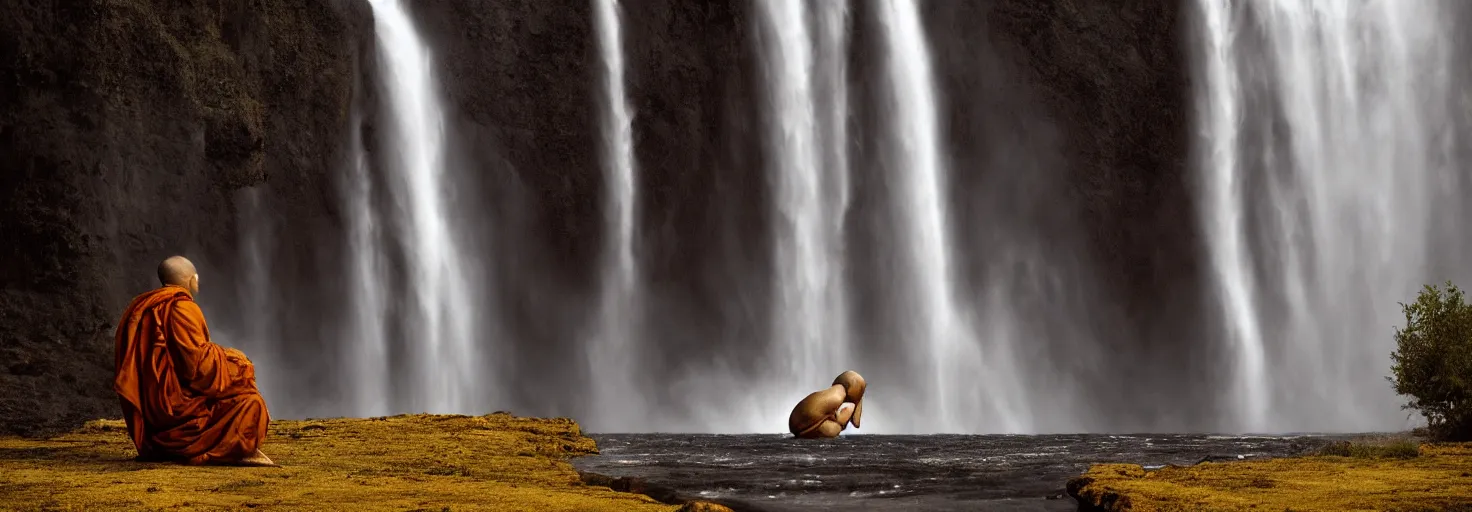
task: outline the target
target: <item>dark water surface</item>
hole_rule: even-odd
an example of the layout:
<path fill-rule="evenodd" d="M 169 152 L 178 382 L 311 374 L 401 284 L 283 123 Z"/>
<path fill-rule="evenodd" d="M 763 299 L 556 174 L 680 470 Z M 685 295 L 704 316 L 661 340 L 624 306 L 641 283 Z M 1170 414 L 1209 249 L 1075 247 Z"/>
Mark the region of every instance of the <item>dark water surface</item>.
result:
<path fill-rule="evenodd" d="M 747 510 L 895 510 L 1076 510 L 1077 504 L 1063 493 L 1067 480 L 1099 462 L 1127 462 L 1148 466 L 1193 464 L 1205 459 L 1247 459 L 1293 455 L 1323 444 L 1339 436 L 1103 435 L 928 435 L 922 436 L 850 435 L 828 440 L 797 440 L 788 435 L 592 434 L 602 454 L 573 460 L 576 468 L 613 477 L 634 477 L 675 490 L 681 497 L 707 499 Z"/>

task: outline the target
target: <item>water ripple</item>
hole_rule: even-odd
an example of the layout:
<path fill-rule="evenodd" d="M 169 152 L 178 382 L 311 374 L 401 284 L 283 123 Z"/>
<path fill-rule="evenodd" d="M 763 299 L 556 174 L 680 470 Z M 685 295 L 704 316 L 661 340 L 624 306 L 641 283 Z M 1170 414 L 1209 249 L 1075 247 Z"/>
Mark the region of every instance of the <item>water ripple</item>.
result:
<path fill-rule="evenodd" d="M 594 435 L 602 454 L 574 460 L 577 468 L 609 475 L 644 478 L 671 488 L 683 495 L 727 502 L 751 510 L 813 510 L 856 505 L 865 510 L 1073 510 L 1077 505 L 1070 499 L 1057 499 L 1068 479 L 1098 462 L 1130 462 L 1152 468 L 1194 464 L 1206 458 L 1225 459 L 1282 456 L 1307 450 L 1337 438 L 1321 436 L 1120 435 L 986 436 L 937 435 L 923 436 L 862 435 L 825 440 L 801 440 L 769 435 L 700 435 L 632 434 L 624 435 Z"/>

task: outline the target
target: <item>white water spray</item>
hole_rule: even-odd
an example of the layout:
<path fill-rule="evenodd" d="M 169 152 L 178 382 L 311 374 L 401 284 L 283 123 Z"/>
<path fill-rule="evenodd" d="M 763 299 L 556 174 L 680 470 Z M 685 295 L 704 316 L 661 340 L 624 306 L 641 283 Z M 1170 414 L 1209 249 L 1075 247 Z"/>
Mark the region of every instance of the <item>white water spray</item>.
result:
<path fill-rule="evenodd" d="M 926 419 L 913 425 L 910 430 L 931 429 L 948 432 L 1025 432 L 1030 428 L 1024 416 L 1026 410 L 1017 400 L 1016 380 L 1009 377 L 1001 354 L 985 349 L 960 305 L 953 286 L 956 280 L 949 229 L 945 162 L 941 152 L 937 106 L 930 57 L 916 3 L 912 0 L 878 0 L 878 17 L 887 53 L 884 64 L 885 82 L 893 95 L 893 111 L 889 120 L 892 146 L 886 149 L 890 179 L 898 198 L 900 239 L 895 243 L 905 266 L 897 281 L 914 287 L 913 303 L 903 305 L 907 333 L 931 355 L 931 402 L 920 407 Z M 1009 343 L 1008 339 L 985 340 L 990 347 Z"/>
<path fill-rule="evenodd" d="M 1227 327 L 1237 356 L 1235 399 L 1243 430 L 1260 431 L 1265 427 L 1265 415 L 1269 402 L 1264 366 L 1265 362 L 1260 329 L 1253 307 L 1253 283 L 1246 278 L 1248 254 L 1243 226 L 1245 213 L 1238 207 L 1243 200 L 1243 185 L 1236 174 L 1238 142 L 1236 125 L 1241 115 L 1239 84 L 1233 74 L 1232 33 L 1230 14 L 1223 5 L 1204 8 L 1207 53 L 1203 58 L 1208 87 L 1213 91 L 1198 98 L 1198 104 L 1209 138 L 1206 159 L 1211 170 L 1204 191 L 1207 195 L 1203 203 L 1208 213 L 1204 215 L 1214 277 L 1229 323 Z"/>
<path fill-rule="evenodd" d="M 827 114 L 821 120 L 826 186 L 822 197 L 827 200 L 825 211 L 829 216 L 824 232 L 829 236 L 828 246 L 833 253 L 842 255 L 845 251 L 843 226 L 848 213 L 851 197 L 848 154 L 849 91 L 848 84 L 849 4 L 845 1 L 824 1 L 816 3 L 819 39 L 816 71 L 817 87 L 814 93 L 818 98 L 817 105 L 820 113 Z M 846 300 L 840 300 L 839 316 L 833 324 L 841 331 L 849 327 Z M 843 258 L 832 260 L 834 275 L 842 276 Z M 846 332 L 837 332 L 839 339 L 848 339 Z M 847 294 L 843 293 L 839 299 L 847 299 Z"/>
<path fill-rule="evenodd" d="M 602 284 L 589 361 L 594 384 L 594 417 L 603 423 L 598 428 L 626 431 L 645 418 L 645 413 L 638 408 L 645 402 L 636 399 L 638 392 L 631 380 L 636 370 L 640 329 L 643 312 L 640 273 L 634 252 L 636 185 L 632 137 L 632 118 L 625 91 L 620 17 L 616 0 L 595 0 L 595 15 L 603 66 L 602 163 L 605 170 L 605 231 L 608 235 L 603 250 Z"/>
<path fill-rule="evenodd" d="M 388 344 L 386 334 L 389 311 L 383 281 L 387 273 L 380 242 L 382 236 L 380 220 L 372 205 L 373 191 L 366 155 L 359 136 L 360 124 L 355 118 L 349 148 L 348 174 L 343 183 L 347 219 L 349 295 L 348 323 L 340 357 L 349 362 L 350 370 L 342 373 L 344 389 L 350 389 L 352 414 L 370 416 L 386 415 L 391 412 L 385 397 L 394 396 L 389 384 Z"/>
<path fill-rule="evenodd" d="M 408 398 L 411 410 L 437 413 L 480 412 L 484 404 L 478 403 L 485 382 L 475 370 L 474 320 L 481 312 L 475 311 L 466 288 L 474 284 L 463 268 L 461 251 L 447 212 L 447 193 L 443 111 L 438 95 L 429 48 L 424 44 L 399 0 L 372 0 L 383 80 L 389 98 L 392 142 L 384 147 L 394 153 L 390 165 L 393 198 L 402 212 L 399 226 L 405 238 L 411 296 L 415 311 L 408 333 L 421 337 L 411 342 L 417 348 L 410 353 L 420 354 L 415 395 Z"/>
<path fill-rule="evenodd" d="M 236 223 L 239 228 L 239 243 L 243 272 L 237 290 L 238 314 L 241 321 L 237 333 L 227 333 L 222 329 L 220 341 L 229 346 L 237 346 L 258 364 L 259 387 L 267 400 L 280 396 L 276 391 L 284 387 L 281 356 L 277 346 L 280 331 L 272 328 L 277 323 L 271 307 L 271 254 L 275 248 L 271 222 L 265 214 L 267 206 L 262 196 L 267 193 L 264 184 L 241 190 L 238 195 Z M 201 277 L 202 286 L 208 286 L 207 277 Z"/>
<path fill-rule="evenodd" d="M 1199 93 L 1200 124 L 1206 140 L 1196 159 L 1202 175 L 1203 211 L 1217 293 L 1236 357 L 1236 393 L 1241 430 L 1270 431 L 1403 429 L 1397 398 L 1380 376 L 1387 374 L 1394 327 L 1404 320 L 1396 303 L 1413 299 L 1420 286 L 1458 276 L 1428 275 L 1428 260 L 1441 244 L 1460 244 L 1457 234 L 1435 232 L 1432 211 L 1454 207 L 1434 189 L 1454 172 L 1442 133 L 1449 127 L 1450 94 L 1447 16 L 1438 2 L 1304 0 L 1202 1 L 1204 89 Z"/>
<path fill-rule="evenodd" d="M 822 386 L 826 380 L 846 369 L 844 350 L 846 330 L 838 262 L 843 256 L 836 250 L 839 226 L 829 198 L 842 193 L 830 181 L 822 155 L 814 82 L 814 45 L 808 29 L 808 14 L 804 1 L 764 0 L 759 3 L 765 30 L 761 48 L 767 70 L 769 106 L 766 139 L 770 160 L 767 164 L 776 197 L 776 241 L 775 245 L 776 297 L 772 304 L 774 315 L 774 374 L 765 381 L 780 388 L 772 396 L 803 395 Z M 785 424 L 786 409 L 775 408 L 762 416 L 781 416 L 777 424 Z"/>

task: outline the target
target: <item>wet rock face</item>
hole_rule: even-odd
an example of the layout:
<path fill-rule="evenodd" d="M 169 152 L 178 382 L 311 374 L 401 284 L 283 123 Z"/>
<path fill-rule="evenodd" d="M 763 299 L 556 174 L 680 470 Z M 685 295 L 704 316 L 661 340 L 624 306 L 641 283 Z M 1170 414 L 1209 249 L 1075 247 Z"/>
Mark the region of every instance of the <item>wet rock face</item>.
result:
<path fill-rule="evenodd" d="M 370 7 L 362 0 L 211 2 L 14 0 L 0 7 L 0 259 L 0 417 L 17 432 L 115 413 L 110 386 L 113 324 L 129 297 L 154 285 L 153 267 L 162 256 L 183 251 L 200 264 L 212 322 L 237 306 L 228 276 L 243 266 L 237 245 L 243 186 L 256 189 L 258 222 L 268 234 L 277 326 L 303 387 L 333 377 L 321 361 L 333 330 L 322 326 L 341 294 L 342 229 L 336 189 L 355 108 L 365 124 L 364 143 L 374 150 L 380 105 Z M 924 2 L 958 195 L 1006 190 L 967 204 L 967 216 L 1006 214 L 1016 222 L 989 229 L 1058 233 L 1039 241 L 1050 253 L 1075 256 L 1079 272 L 1098 279 L 1095 302 L 1121 304 L 1120 322 L 1107 327 L 1123 366 L 1187 359 L 1200 348 L 1177 340 L 1194 319 L 1199 255 L 1186 179 L 1187 105 L 1180 0 L 1145 0 L 1122 6 L 1085 0 Z M 461 200 L 482 203 L 487 214 L 468 243 L 489 262 L 510 344 L 506 378 L 525 413 L 558 414 L 581 409 L 584 372 L 567 354 L 580 354 L 578 326 L 596 289 L 603 206 L 599 103 L 601 67 L 590 5 L 586 2 L 425 0 L 411 6 L 439 67 Z M 764 97 L 750 1 L 621 1 L 639 181 L 639 245 L 660 327 L 644 357 L 648 380 L 717 358 L 748 371 L 763 363 L 746 341 L 765 336 L 770 218 L 761 129 Z M 858 102 L 877 69 L 871 14 L 857 1 L 849 70 Z M 1172 373 L 1196 371 L 1179 363 L 1130 385 L 1164 388 L 1149 380 L 1210 383 Z M 876 129 L 876 114 L 856 105 L 855 137 Z M 958 241 L 984 250 L 996 232 L 976 231 Z M 649 385 L 650 401 L 667 402 L 675 387 Z"/>
<path fill-rule="evenodd" d="M 110 388 L 114 324 L 127 300 L 157 283 L 152 270 L 161 258 L 180 251 L 197 257 L 205 286 L 228 269 L 233 248 L 232 195 L 236 189 L 270 180 L 289 199 L 311 194 L 327 176 L 353 93 L 355 37 L 367 20 L 365 7 L 346 0 L 233 2 L 127 0 L 59 2 L 19 0 L 0 7 L 0 221 L 0 362 L 0 417 L 9 430 L 23 432 L 116 413 L 116 400 Z M 323 210 L 307 211 L 296 203 L 298 213 L 323 216 Z"/>
<path fill-rule="evenodd" d="M 1036 95 L 1052 125 L 1062 133 L 1069 196 L 1080 203 L 1090 247 L 1114 285 L 1142 307 L 1197 273 L 1195 213 L 1188 187 L 1188 140 L 1191 105 L 1185 17 L 1190 14 L 1180 0 L 1149 0 L 1119 4 L 1073 1 L 1034 2 L 1023 0 L 997 0 L 989 14 L 980 17 L 957 4 L 943 4 L 957 10 L 944 16 L 956 20 L 985 20 L 990 39 Z"/>
<path fill-rule="evenodd" d="M 1041 204 L 1008 207 L 1027 211 L 1047 231 L 1077 238 L 1079 245 L 1050 248 L 1078 254 L 1100 290 L 1092 300 L 1119 308 L 1102 312 L 1120 319 L 1094 328 L 1120 333 L 1099 338 L 1110 348 L 1130 355 L 1109 365 L 1114 373 L 1145 375 L 1111 398 L 1121 409 L 1142 405 L 1134 397 L 1160 394 L 1162 389 L 1178 390 L 1171 400 L 1206 408 L 1185 415 L 1209 419 L 1215 379 L 1214 347 L 1203 341 L 1202 332 L 1210 330 L 1201 302 L 1205 256 L 1197 222 L 1189 164 L 1192 100 L 1190 88 L 1190 3 L 1179 0 L 1149 0 L 1121 3 L 1070 1 L 995 0 L 987 2 L 941 2 L 927 4 L 932 21 L 950 26 L 940 47 L 951 51 L 994 52 L 992 75 L 972 78 L 1014 101 L 992 105 L 992 151 L 1014 145 L 1027 148 L 1031 168 L 1017 169 L 1018 154 L 1000 154 L 1015 173 L 1035 175 L 1026 187 L 1051 192 L 1033 195 Z M 978 89 L 952 79 L 952 94 Z M 1175 386 L 1184 378 L 1201 386 Z M 1208 424 L 1182 425 L 1176 428 L 1209 428 Z M 964 152 L 964 136 L 952 140 Z M 1156 414 L 1147 408 L 1127 414 Z M 983 34 L 989 45 L 974 44 Z"/>
<path fill-rule="evenodd" d="M 508 347 L 518 364 L 505 366 L 515 399 L 549 414 L 578 409 L 585 370 L 580 364 L 586 333 L 579 327 L 597 294 L 605 209 L 601 100 L 604 76 L 591 2 L 548 2 L 529 0 L 491 4 L 462 0 L 416 2 L 412 8 L 429 43 L 434 46 L 452 122 L 451 151 L 467 187 L 478 192 L 487 213 L 481 233 L 494 241 L 477 249 L 494 268 L 507 331 L 520 341 Z M 644 355 L 650 379 L 697 359 L 720 358 L 741 347 L 721 344 L 720 332 L 729 328 L 730 304 L 757 297 L 734 298 L 761 281 L 768 251 L 763 245 L 765 176 L 761 158 L 755 53 L 750 37 L 749 1 L 684 2 L 660 0 L 621 2 L 628 101 L 633 112 L 639 224 L 636 235 L 662 331 L 646 343 L 660 348 Z M 762 331 L 760 314 L 739 319 L 753 332 Z"/>

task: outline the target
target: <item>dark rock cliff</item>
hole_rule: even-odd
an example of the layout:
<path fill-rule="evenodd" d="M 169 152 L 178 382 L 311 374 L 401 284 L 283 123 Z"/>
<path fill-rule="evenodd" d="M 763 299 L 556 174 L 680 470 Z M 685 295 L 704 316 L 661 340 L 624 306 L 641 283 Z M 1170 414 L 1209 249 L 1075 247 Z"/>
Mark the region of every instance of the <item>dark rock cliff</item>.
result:
<path fill-rule="evenodd" d="M 0 7 L 0 226 L 5 261 L 0 280 L 0 420 L 20 433 L 114 413 L 109 382 L 114 318 L 131 296 L 151 286 L 153 264 L 169 253 L 197 254 L 208 286 L 233 287 L 226 276 L 241 268 L 239 229 L 264 229 L 274 291 L 272 336 L 282 336 L 300 386 L 332 371 L 316 348 L 333 335 L 318 326 L 343 284 L 332 271 L 342 248 L 335 187 L 358 111 L 371 147 L 375 140 L 372 21 L 366 1 L 338 0 L 236 3 L 186 2 L 176 10 L 148 0 L 79 2 L 64 8 L 40 0 L 22 0 Z M 925 19 L 935 59 L 958 194 L 988 199 L 959 202 L 967 215 L 1000 215 L 1012 221 L 961 238 L 981 252 L 993 237 L 1022 231 L 1072 276 L 1088 281 L 1088 297 L 1029 297 L 1035 322 L 1062 314 L 1103 332 L 1105 360 L 1072 360 L 1068 344 L 1039 344 L 1038 353 L 1082 374 L 1153 370 L 1145 377 L 1099 391 L 1130 423 L 1093 422 L 1093 428 L 1200 427 L 1128 397 L 1170 398 L 1183 417 L 1207 422 L 1209 380 L 1185 379 L 1209 350 L 1187 340 L 1198 307 L 1198 244 L 1186 172 L 1188 106 L 1181 0 L 1125 2 L 981 0 L 926 3 Z M 584 372 L 573 362 L 601 245 L 597 43 L 587 2 L 435 0 L 412 4 L 435 55 L 451 113 L 452 157 L 471 199 L 487 206 L 476 250 L 492 260 L 496 299 L 511 339 L 502 366 L 513 400 L 534 414 L 571 414 L 581 407 Z M 765 333 L 768 215 L 760 129 L 761 84 L 749 2 L 649 1 L 622 2 L 641 196 L 639 236 L 654 309 L 666 324 L 646 342 L 651 402 L 678 389 L 653 384 L 668 372 L 723 358 L 739 369 L 763 364 L 748 343 Z M 873 78 L 872 13 L 856 2 L 850 76 L 860 98 Z M 876 131 L 878 113 L 854 109 L 859 134 Z M 1105 305 L 1051 310 L 1060 299 Z M 216 311 L 243 305 L 222 290 Z M 977 281 L 997 278 L 977 267 L 966 274 Z"/>
<path fill-rule="evenodd" d="M 1053 221 L 1054 230 L 1081 229 L 1091 272 L 1104 292 L 1097 300 L 1117 306 L 1120 323 L 1107 327 L 1118 334 L 1099 338 L 1127 356 L 1108 365 L 1107 373 L 1138 375 L 1110 401 L 1121 409 L 1138 408 L 1133 414 L 1149 415 L 1176 428 L 1209 428 L 1215 351 L 1203 336 L 1208 318 L 1202 316 L 1202 281 L 1205 262 L 1188 166 L 1192 108 L 1190 84 L 1190 2 L 1163 0 L 1119 2 L 997 0 L 984 15 L 972 5 L 947 4 L 954 12 L 940 13 L 936 18 L 975 24 L 977 32 L 986 33 L 1002 63 L 1043 108 L 1024 114 L 1028 121 L 1051 127 L 1057 132 L 1063 196 L 1045 199 L 1048 208 L 1075 207 L 1068 222 Z M 1169 421 L 1163 417 L 1157 401 L 1190 404 Z"/>
<path fill-rule="evenodd" d="M 198 255 L 205 287 L 211 286 L 210 271 L 227 268 L 234 255 L 234 195 L 238 189 L 270 181 L 281 202 L 317 220 L 331 216 L 316 198 L 336 161 L 357 79 L 355 63 L 369 18 L 366 5 L 348 0 L 223 2 L 126 0 L 63 2 L 20 0 L 0 5 L 0 241 L 0 417 L 9 431 L 24 432 L 59 427 L 89 418 L 118 414 L 111 387 L 115 319 L 132 296 L 157 284 L 152 270 L 160 258 L 175 253 Z"/>

